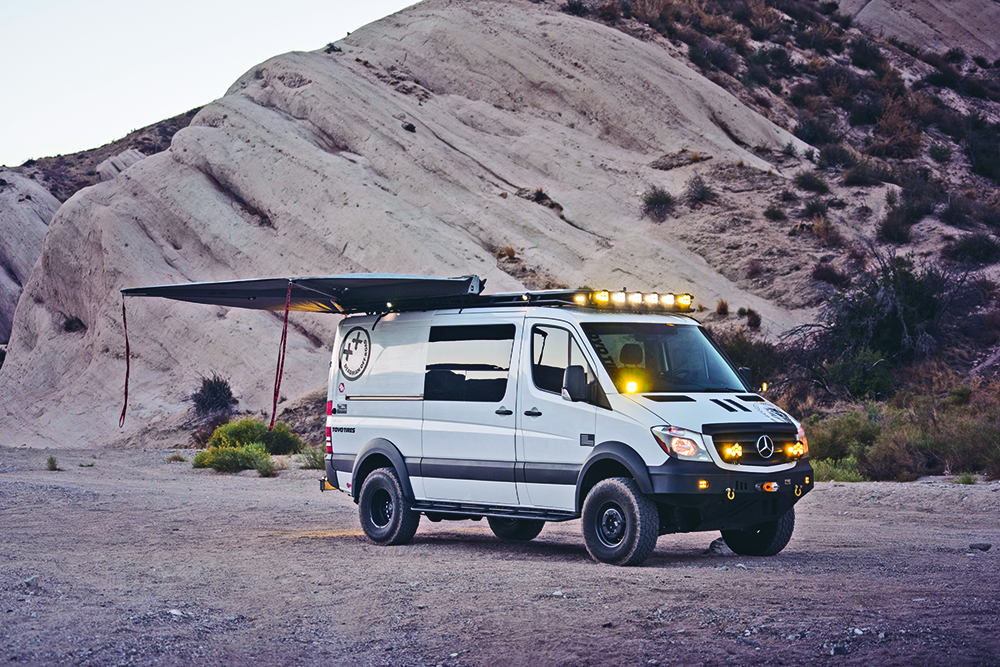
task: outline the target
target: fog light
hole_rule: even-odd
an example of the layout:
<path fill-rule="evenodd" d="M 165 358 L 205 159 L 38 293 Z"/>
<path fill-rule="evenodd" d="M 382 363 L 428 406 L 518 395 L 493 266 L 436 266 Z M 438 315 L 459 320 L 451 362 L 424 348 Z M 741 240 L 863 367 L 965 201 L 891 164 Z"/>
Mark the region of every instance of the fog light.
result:
<path fill-rule="evenodd" d="M 708 480 L 703 479 L 698 481 L 698 489 L 700 490 L 704 490 L 709 488 L 709 484 Z"/>
<path fill-rule="evenodd" d="M 723 454 L 725 458 L 738 460 L 743 455 L 742 446 L 739 444 L 734 444 L 725 447 Z"/>
<path fill-rule="evenodd" d="M 804 482 L 805 485 L 809 485 L 810 483 L 810 477 L 808 476 L 806 476 Z"/>

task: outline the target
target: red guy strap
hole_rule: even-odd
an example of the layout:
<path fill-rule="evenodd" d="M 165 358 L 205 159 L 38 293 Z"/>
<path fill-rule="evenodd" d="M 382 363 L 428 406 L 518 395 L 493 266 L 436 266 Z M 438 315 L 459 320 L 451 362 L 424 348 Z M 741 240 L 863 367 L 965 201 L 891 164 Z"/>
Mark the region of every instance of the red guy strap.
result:
<path fill-rule="evenodd" d="M 125 304 L 125 297 L 123 293 L 122 298 L 122 305 L 123 325 L 125 333 L 126 361 L 126 371 L 124 391 L 124 403 L 119 422 L 119 427 L 123 428 L 125 420 L 128 396 L 128 389 L 130 370 L 130 350 L 128 338 L 126 313 Z"/>
<path fill-rule="evenodd" d="M 285 357 L 287 337 L 288 316 L 290 308 L 290 300 L 293 282 L 289 281 L 287 290 L 283 329 L 282 333 L 277 365 L 273 400 L 272 415 L 270 423 L 269 430 L 273 430 L 276 414 L 276 409 L 279 398 L 281 381 Z"/>

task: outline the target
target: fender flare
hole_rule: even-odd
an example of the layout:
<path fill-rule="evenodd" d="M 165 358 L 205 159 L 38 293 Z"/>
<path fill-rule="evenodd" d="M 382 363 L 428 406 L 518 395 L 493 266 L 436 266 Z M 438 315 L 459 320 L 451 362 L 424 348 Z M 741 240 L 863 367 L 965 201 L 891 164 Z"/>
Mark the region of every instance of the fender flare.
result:
<path fill-rule="evenodd" d="M 581 511 L 583 502 L 583 487 L 589 471 L 594 465 L 600 462 L 610 460 L 620 464 L 626 468 L 635 480 L 641 491 L 646 494 L 653 494 L 653 488 L 647 465 L 641 456 L 627 444 L 617 441 L 606 441 L 596 446 L 584 463 L 579 474 L 576 487 L 576 497 L 577 511 Z"/>
<path fill-rule="evenodd" d="M 404 458 L 393 443 L 383 438 L 374 438 L 366 443 L 357 454 L 352 469 L 352 495 L 356 502 L 360 493 L 357 477 L 359 470 L 363 469 L 365 461 L 373 455 L 381 455 L 388 458 L 396 472 L 405 495 L 408 500 L 414 500 L 414 495 L 406 466 Z"/>

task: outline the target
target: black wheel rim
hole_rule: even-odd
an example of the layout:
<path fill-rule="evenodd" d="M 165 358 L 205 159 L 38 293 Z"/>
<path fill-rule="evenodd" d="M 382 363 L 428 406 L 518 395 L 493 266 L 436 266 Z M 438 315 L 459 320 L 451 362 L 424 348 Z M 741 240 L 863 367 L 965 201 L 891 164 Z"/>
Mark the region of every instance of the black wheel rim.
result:
<path fill-rule="evenodd" d="M 370 518 L 373 524 L 377 527 L 382 528 L 388 525 L 392 519 L 393 509 L 393 505 L 392 498 L 386 489 L 377 489 L 372 495 L 370 506 Z"/>
<path fill-rule="evenodd" d="M 624 512 L 618 504 L 613 502 L 608 502 L 601 505 L 595 517 L 595 533 L 602 544 L 607 547 L 617 547 L 624 541 L 626 530 L 626 520 Z"/>

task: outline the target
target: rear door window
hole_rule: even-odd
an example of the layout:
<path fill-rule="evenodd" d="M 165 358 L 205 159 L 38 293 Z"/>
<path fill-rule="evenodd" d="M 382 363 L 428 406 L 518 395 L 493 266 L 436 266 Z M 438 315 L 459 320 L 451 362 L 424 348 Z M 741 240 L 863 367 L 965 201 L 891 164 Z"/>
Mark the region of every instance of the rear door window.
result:
<path fill-rule="evenodd" d="M 445 326 L 431 327 L 430 331 L 424 387 L 424 401 L 502 402 L 506 392 L 511 357 L 516 329 L 514 324 L 493 325 Z"/>

